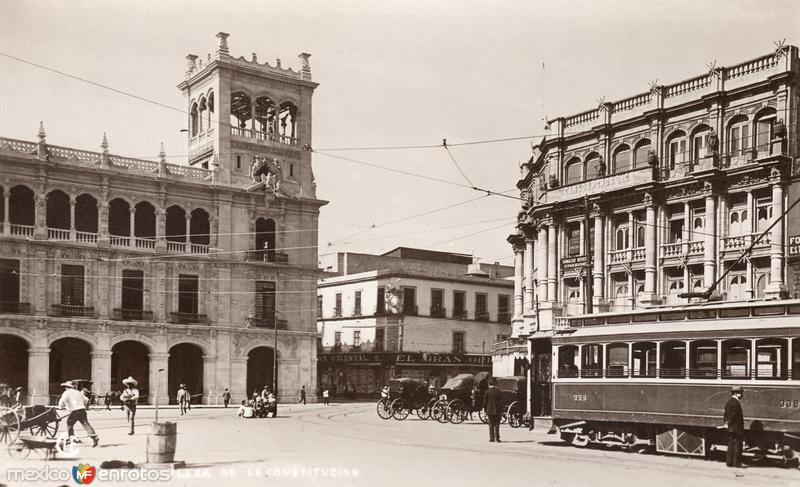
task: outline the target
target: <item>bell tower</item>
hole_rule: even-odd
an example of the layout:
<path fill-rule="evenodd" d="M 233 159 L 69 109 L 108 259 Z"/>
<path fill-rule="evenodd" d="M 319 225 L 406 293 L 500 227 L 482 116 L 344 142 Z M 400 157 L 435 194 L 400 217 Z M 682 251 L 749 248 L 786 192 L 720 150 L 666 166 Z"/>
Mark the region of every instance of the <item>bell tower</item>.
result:
<path fill-rule="evenodd" d="M 310 53 L 299 53 L 299 68 L 283 67 L 280 58 L 273 64 L 259 61 L 256 52 L 249 58 L 231 56 L 228 43 L 229 33 L 218 32 L 216 51 L 203 56 L 187 54 L 186 78 L 177 86 L 184 93 L 187 109 L 187 140 L 190 165 L 217 170 L 216 180 L 218 184 L 248 187 L 258 181 L 259 175 L 250 173 L 269 166 L 283 193 L 291 197 L 316 198 L 311 165 L 312 129 L 312 94 L 318 84 L 311 81 Z"/>

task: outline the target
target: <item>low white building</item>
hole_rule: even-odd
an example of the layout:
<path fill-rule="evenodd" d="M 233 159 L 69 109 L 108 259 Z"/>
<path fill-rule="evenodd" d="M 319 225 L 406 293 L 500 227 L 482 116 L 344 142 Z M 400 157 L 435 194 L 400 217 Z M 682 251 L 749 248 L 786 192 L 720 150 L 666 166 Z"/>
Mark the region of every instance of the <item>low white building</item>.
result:
<path fill-rule="evenodd" d="M 496 264 L 472 264 L 473 257 L 466 255 L 400 247 L 382 255 L 339 253 L 321 256 L 319 266 L 329 274 L 319 281 L 317 302 L 318 330 L 321 334 L 318 359 L 319 385 L 332 387 L 336 392 L 364 395 L 377 394 L 381 386 L 393 377 L 409 377 L 441 384 L 449 377 L 459 373 L 491 370 L 491 350 L 494 343 L 507 338 L 510 333 L 510 320 L 513 267 Z"/>

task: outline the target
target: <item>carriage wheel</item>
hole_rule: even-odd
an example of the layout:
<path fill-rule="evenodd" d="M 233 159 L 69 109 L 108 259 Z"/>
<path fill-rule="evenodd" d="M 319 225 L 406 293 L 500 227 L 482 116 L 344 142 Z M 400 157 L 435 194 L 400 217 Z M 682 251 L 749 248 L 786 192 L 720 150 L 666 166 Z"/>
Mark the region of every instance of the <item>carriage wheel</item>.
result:
<path fill-rule="evenodd" d="M 33 436 L 45 436 L 49 438 L 55 438 L 58 430 L 59 425 L 59 421 L 55 420 L 54 421 L 42 422 L 44 423 L 31 425 L 30 431 Z"/>
<path fill-rule="evenodd" d="M 392 415 L 391 407 L 389 401 L 386 399 L 382 399 L 376 403 L 376 407 L 377 413 L 380 418 L 386 420 L 391 419 Z"/>
<path fill-rule="evenodd" d="M 405 401 L 401 398 L 399 398 L 394 400 L 391 404 L 390 409 L 392 413 L 392 417 L 397 420 L 403 420 L 407 418 L 410 412 L 406 407 Z"/>
<path fill-rule="evenodd" d="M 506 414 L 508 421 L 509 425 L 513 428 L 517 428 L 523 425 L 523 421 L 524 411 L 520 402 L 515 400 L 508 408 Z"/>
<path fill-rule="evenodd" d="M 458 424 L 462 423 L 465 419 L 467 414 L 467 410 L 466 405 L 463 401 L 459 399 L 455 399 L 448 404 L 448 410 L 450 414 L 449 421 L 453 424 Z"/>
<path fill-rule="evenodd" d="M 20 418 L 15 410 L 7 409 L 3 409 L 0 413 L 0 444 L 4 444 L 9 445 L 13 443 L 18 439 L 20 431 Z"/>
<path fill-rule="evenodd" d="M 423 420 L 427 420 L 430 416 L 430 410 L 427 404 L 422 404 L 416 411 L 417 416 L 421 419 Z"/>
<path fill-rule="evenodd" d="M 446 401 L 438 401 L 434 407 L 432 414 L 434 418 L 440 423 L 447 423 L 449 420 L 449 409 L 447 405 Z"/>
<path fill-rule="evenodd" d="M 482 423 L 487 424 L 488 424 L 488 417 L 483 409 L 480 409 L 478 413 L 479 418 Z"/>
<path fill-rule="evenodd" d="M 21 441 L 17 440 L 8 446 L 8 451 L 10 456 L 15 459 L 22 460 L 26 459 L 30 454 L 30 449 Z"/>

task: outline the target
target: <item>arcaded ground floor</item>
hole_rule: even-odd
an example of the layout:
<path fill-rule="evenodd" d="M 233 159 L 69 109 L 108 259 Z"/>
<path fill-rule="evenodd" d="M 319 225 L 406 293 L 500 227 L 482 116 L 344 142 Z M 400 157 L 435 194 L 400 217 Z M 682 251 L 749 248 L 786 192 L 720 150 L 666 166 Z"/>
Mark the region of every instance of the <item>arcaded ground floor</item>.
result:
<path fill-rule="evenodd" d="M 280 403 L 277 419 L 237 419 L 235 408 L 195 408 L 184 417 L 173 407 L 160 413 L 160 421 L 177 421 L 176 459 L 186 461 L 187 468 L 169 473 L 168 482 L 155 482 L 151 485 L 218 486 L 222 485 L 295 486 L 366 486 L 457 485 L 461 487 L 496 485 L 537 485 L 618 487 L 631 486 L 707 487 L 719 485 L 793 487 L 800 485 L 800 470 L 756 465 L 738 472 L 726 467 L 724 461 L 629 453 L 612 450 L 575 448 L 560 442 L 557 435 L 547 434 L 549 424 L 539 422 L 533 432 L 501 425 L 502 443 L 488 443 L 488 427 L 474 420 L 456 426 L 411 418 L 401 421 L 378 419 L 373 403 L 299 405 Z M 153 409 L 140 409 L 136 435 L 128 436 L 122 411 L 91 411 L 88 416 L 102 438 L 99 448 L 79 447 L 77 454 L 47 462 L 32 455 L 27 461 L 12 460 L 5 451 L 0 451 L 0 483 L 17 486 L 38 485 L 74 485 L 71 478 L 58 482 L 31 482 L 9 481 L 11 469 L 26 468 L 35 473 L 46 467 L 58 471 L 49 475 L 71 475 L 72 466 L 81 463 L 98 467 L 104 460 L 145 461 L 147 424 L 153 419 Z M 146 481 L 106 482 L 98 475 L 100 485 L 140 485 Z"/>

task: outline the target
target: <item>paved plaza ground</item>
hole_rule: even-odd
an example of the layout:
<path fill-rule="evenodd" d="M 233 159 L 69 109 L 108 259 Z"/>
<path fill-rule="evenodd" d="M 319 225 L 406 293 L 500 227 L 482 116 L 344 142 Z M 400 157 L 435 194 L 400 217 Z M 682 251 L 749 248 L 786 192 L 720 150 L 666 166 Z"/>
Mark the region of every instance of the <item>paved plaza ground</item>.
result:
<path fill-rule="evenodd" d="M 177 460 L 186 461 L 186 468 L 168 473 L 169 481 L 108 482 L 99 477 L 92 485 L 177 485 L 196 486 L 257 485 L 392 486 L 437 485 L 479 486 L 491 485 L 636 486 L 789 486 L 800 487 L 800 470 L 774 467 L 752 467 L 741 471 L 740 478 L 722 462 L 671 456 L 637 454 L 603 449 L 582 449 L 566 446 L 539 424 L 533 432 L 501 426 L 502 443 L 488 443 L 488 427 L 475 421 L 457 425 L 423 421 L 411 416 L 404 421 L 380 420 L 369 402 L 325 406 L 318 404 L 281 406 L 278 419 L 235 419 L 235 408 L 196 408 L 181 418 L 177 409 L 160 410 L 160 419 L 178 422 Z M 102 437 L 99 448 L 82 447 L 77 458 L 59 458 L 47 462 L 33 454 L 27 461 L 14 460 L 5 452 L 0 453 L 0 485 L 78 485 L 74 480 L 56 481 L 9 482 L 9 471 L 20 468 L 59 470 L 45 473 L 54 478 L 79 463 L 97 466 L 108 460 L 145 462 L 147 423 L 152 421 L 153 409 L 140 410 L 136 436 L 128 436 L 122 411 L 91 411 L 90 419 Z"/>

